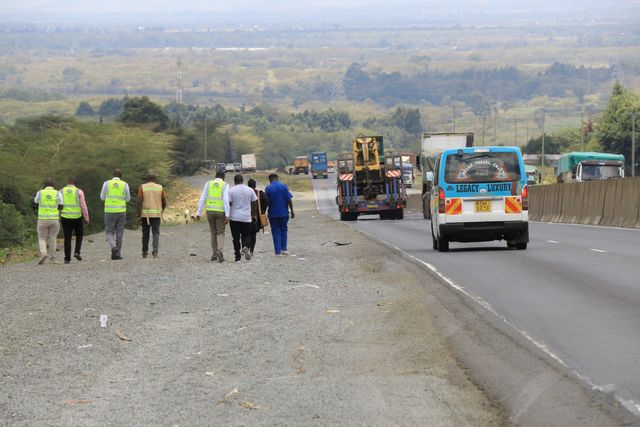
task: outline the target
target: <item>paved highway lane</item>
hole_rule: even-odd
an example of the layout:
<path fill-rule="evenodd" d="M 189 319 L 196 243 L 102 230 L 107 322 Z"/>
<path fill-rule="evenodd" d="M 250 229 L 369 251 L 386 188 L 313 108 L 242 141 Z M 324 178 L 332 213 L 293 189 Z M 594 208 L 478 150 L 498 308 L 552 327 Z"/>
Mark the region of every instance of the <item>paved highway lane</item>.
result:
<path fill-rule="evenodd" d="M 567 367 L 594 385 L 615 391 L 617 397 L 637 403 L 625 402 L 640 413 L 640 357 L 640 230 L 619 229 L 530 222 L 530 244 L 526 251 L 507 250 L 505 242 L 452 243 L 450 253 L 440 253 L 431 249 L 430 223 L 419 214 L 407 214 L 404 221 L 380 221 L 376 216 L 366 217 L 352 223 L 354 227 L 390 244 L 429 264 L 472 294 L 489 303 L 498 314 L 545 346 L 548 351 L 563 361 Z M 318 208 L 323 213 L 337 219 L 334 180 L 332 175 L 329 180 L 314 180 Z"/>

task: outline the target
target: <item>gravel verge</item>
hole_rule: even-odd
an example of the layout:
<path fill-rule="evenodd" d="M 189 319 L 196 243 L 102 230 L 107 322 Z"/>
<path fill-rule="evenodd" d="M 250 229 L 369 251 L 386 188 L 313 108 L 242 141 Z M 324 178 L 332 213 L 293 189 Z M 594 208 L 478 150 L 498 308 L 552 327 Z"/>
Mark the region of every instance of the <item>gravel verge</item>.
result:
<path fill-rule="evenodd" d="M 404 260 L 345 225 L 317 214 L 310 196 L 296 195 L 297 217 L 290 222 L 290 251 L 297 256 L 275 257 L 269 235 L 259 235 L 255 258 L 250 261 L 210 263 L 209 233 L 207 224 L 163 227 L 159 260 L 140 258 L 140 231 L 125 231 L 124 261 L 110 261 L 103 234 L 88 237 L 83 262 L 38 266 L 33 262 L 0 267 L 0 297 L 2 301 L 0 341 L 0 424 L 21 425 L 399 425 L 478 426 L 503 424 L 501 414 L 468 378 L 435 328 L 424 300 L 430 298 L 423 283 L 433 281 L 422 269 Z M 232 260 L 232 247 L 228 231 L 224 255 Z M 108 315 L 108 327 L 100 328 L 99 315 Z"/>

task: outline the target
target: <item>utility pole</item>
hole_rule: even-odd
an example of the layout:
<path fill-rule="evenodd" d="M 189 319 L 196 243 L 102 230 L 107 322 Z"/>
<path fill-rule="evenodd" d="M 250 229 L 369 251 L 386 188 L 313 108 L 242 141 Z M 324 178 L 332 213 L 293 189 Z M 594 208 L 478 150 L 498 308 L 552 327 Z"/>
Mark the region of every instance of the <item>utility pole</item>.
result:
<path fill-rule="evenodd" d="M 497 107 L 494 106 L 494 127 L 493 132 L 494 130 L 493 141 L 493 145 L 497 145 L 497 120 L 498 112 Z"/>
<path fill-rule="evenodd" d="M 541 151 L 541 161 L 543 169 L 545 165 L 544 161 L 545 155 L 545 114 L 543 114 L 542 117 L 542 130 Z"/>
<path fill-rule="evenodd" d="M 584 151 L 584 125 L 582 108 L 581 107 L 581 112 L 580 121 L 581 125 L 580 130 L 580 141 L 581 151 L 585 152 Z"/>
<path fill-rule="evenodd" d="M 631 158 L 631 165 L 632 177 L 635 177 L 636 162 L 635 155 L 635 123 L 636 111 L 635 111 L 633 112 L 632 113 L 632 137 Z"/>
<path fill-rule="evenodd" d="M 205 112 L 204 123 L 204 160 L 206 163 L 207 159 L 207 116 Z"/>
<path fill-rule="evenodd" d="M 482 146 L 486 145 L 485 144 L 485 138 L 486 120 L 486 114 L 483 114 L 483 119 L 482 136 Z"/>
<path fill-rule="evenodd" d="M 456 131 L 456 111 L 455 106 L 456 105 L 452 104 L 453 116 L 453 133 L 457 132 Z"/>
<path fill-rule="evenodd" d="M 518 119 L 516 118 L 518 117 L 514 118 L 514 145 L 517 146 L 518 146 L 518 140 L 517 136 L 518 134 L 517 121 Z"/>

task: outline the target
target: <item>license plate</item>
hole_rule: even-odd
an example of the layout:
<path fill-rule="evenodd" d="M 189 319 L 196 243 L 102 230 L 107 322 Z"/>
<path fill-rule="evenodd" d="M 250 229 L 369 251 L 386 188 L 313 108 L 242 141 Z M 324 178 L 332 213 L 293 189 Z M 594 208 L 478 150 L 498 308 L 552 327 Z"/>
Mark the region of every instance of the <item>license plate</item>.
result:
<path fill-rule="evenodd" d="M 481 213 L 486 212 L 491 212 L 491 200 L 481 200 L 479 201 L 475 201 L 475 212 Z"/>

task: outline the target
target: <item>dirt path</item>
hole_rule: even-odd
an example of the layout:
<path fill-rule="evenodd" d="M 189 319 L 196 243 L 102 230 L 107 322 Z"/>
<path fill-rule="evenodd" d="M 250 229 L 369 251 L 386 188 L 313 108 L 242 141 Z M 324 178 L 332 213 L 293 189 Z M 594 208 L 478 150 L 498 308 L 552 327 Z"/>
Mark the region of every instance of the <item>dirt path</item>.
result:
<path fill-rule="evenodd" d="M 111 261 L 102 235 L 91 236 L 82 261 L 66 265 L 38 266 L 32 263 L 0 267 L 0 324 L 0 424 L 36 425 L 406 425 L 477 426 L 502 424 L 500 414 L 468 379 L 436 332 L 423 300 L 427 297 L 423 282 L 432 280 L 419 269 L 342 224 L 316 214 L 311 203 L 302 203 L 290 227 L 290 249 L 296 256 L 274 257 L 269 234 L 260 235 L 255 259 L 238 263 L 211 264 L 207 224 L 162 228 L 161 259 L 140 259 L 140 232 L 126 231 L 124 261 Z M 108 328 L 100 328 L 99 314 L 109 315 Z M 232 260 L 230 236 L 228 232 L 225 253 Z"/>

